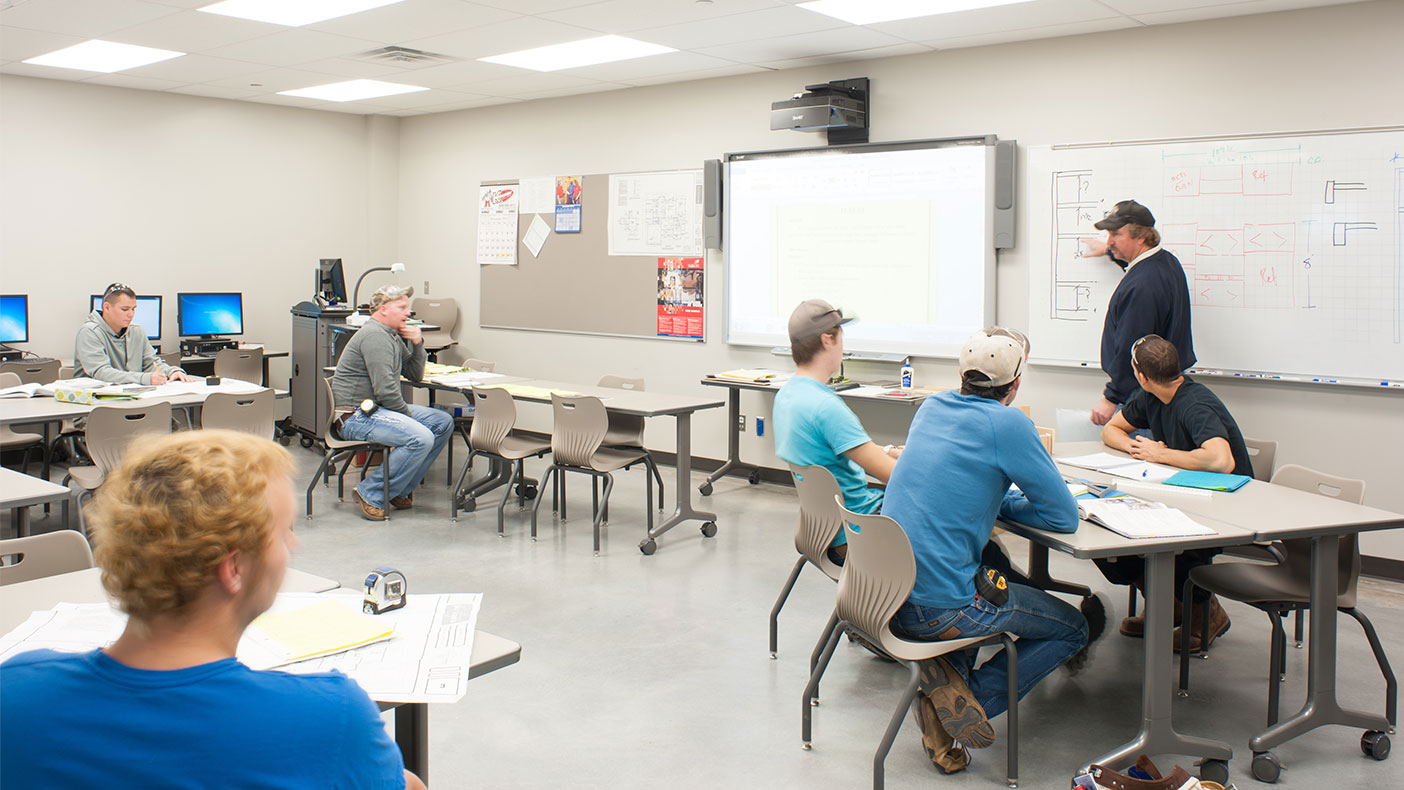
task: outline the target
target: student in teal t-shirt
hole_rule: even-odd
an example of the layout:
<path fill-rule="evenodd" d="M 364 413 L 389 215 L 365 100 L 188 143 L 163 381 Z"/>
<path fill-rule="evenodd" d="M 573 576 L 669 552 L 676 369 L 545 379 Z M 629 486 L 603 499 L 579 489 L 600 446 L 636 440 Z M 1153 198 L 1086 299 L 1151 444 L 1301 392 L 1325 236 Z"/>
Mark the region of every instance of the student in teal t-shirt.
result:
<path fill-rule="evenodd" d="M 788 323 L 792 357 L 797 367 L 795 375 L 777 393 L 773 413 L 777 457 L 796 466 L 820 465 L 832 472 L 844 496 L 845 506 L 857 513 L 875 513 L 880 509 L 883 497 L 882 490 L 868 488 L 868 475 L 886 484 L 901 452 L 901 446 L 879 447 L 871 440 L 854 413 L 826 384 L 840 370 L 843 354 L 843 325 L 855 319 L 823 300 L 813 299 L 801 303 L 793 312 Z M 846 552 L 846 538 L 841 530 L 829 550 L 830 559 L 840 565 Z"/>

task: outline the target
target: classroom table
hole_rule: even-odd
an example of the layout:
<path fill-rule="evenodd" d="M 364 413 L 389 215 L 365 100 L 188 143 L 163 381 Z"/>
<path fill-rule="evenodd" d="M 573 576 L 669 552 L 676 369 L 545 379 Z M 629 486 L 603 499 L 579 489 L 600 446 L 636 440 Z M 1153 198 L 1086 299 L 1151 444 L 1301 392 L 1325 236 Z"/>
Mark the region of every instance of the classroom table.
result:
<path fill-rule="evenodd" d="M 713 491 L 713 483 L 733 470 L 746 466 L 739 457 L 740 436 L 745 431 L 740 422 L 740 395 L 742 391 L 749 391 L 775 393 L 783 386 L 783 381 L 773 384 L 704 377 L 699 381 L 703 386 L 727 388 L 728 426 L 728 442 L 727 457 L 723 465 L 709 475 L 698 488 L 699 493 L 708 497 Z M 880 394 L 874 391 L 872 385 L 864 386 L 836 392 L 840 397 L 857 402 L 880 402 L 907 406 L 913 409 L 935 392 L 917 389 L 902 397 Z M 761 471 L 759 467 L 752 467 L 748 479 L 751 484 L 759 483 Z M 884 391 L 895 391 L 895 388 L 887 387 Z"/>
<path fill-rule="evenodd" d="M 101 584 L 99 568 L 92 568 L 0 587 L 0 634 L 7 633 L 25 621 L 33 611 L 46 611 L 61 602 L 82 603 L 103 602 L 109 600 Z M 428 728 L 427 703 L 378 703 L 382 710 L 395 708 L 395 738 L 407 768 L 428 782 Z M 520 658 L 521 644 L 476 629 L 470 662 L 469 679 L 481 676 L 517 662 Z M 289 568 L 281 588 L 281 592 L 325 592 L 341 587 L 337 581 Z"/>
<path fill-rule="evenodd" d="M 719 407 L 724 404 L 718 400 L 650 391 L 630 390 L 539 379 L 516 380 L 512 381 L 495 379 L 484 385 L 488 387 L 509 383 L 546 390 L 559 390 L 600 397 L 607 411 L 628 415 L 652 417 L 673 415 L 676 419 L 676 477 L 675 508 L 670 516 L 647 533 L 638 545 L 642 554 L 651 555 L 657 551 L 657 538 L 682 523 L 691 520 L 702 521 L 702 535 L 709 537 L 714 536 L 717 528 L 715 513 L 697 510 L 692 504 L 690 478 L 692 469 L 691 446 L 691 416 L 696 411 Z M 514 400 L 550 404 L 550 396 L 514 393 Z M 471 387 L 456 388 L 465 393 L 471 391 Z M 455 388 L 434 385 L 442 389 Z"/>
<path fill-rule="evenodd" d="M 28 517 L 27 510 L 29 506 L 63 500 L 70 495 L 69 489 L 46 480 L 25 474 L 6 468 L 0 468 L 0 508 L 7 508 L 11 510 L 11 522 L 15 527 L 17 537 L 25 537 L 28 533 Z"/>
<path fill-rule="evenodd" d="M 1206 523 L 1210 520 L 1227 522 L 1252 533 L 1254 543 L 1291 538 L 1309 538 L 1312 542 L 1311 621 L 1306 702 L 1301 710 L 1249 740 L 1255 759 L 1276 763 L 1275 758 L 1264 757 L 1272 748 L 1320 726 L 1334 724 L 1360 727 L 1365 730 L 1388 731 L 1393 728 L 1385 716 L 1341 709 L 1336 696 L 1337 589 L 1339 537 L 1348 533 L 1404 527 L 1404 515 L 1254 480 L 1232 493 L 1191 494 L 1173 486 L 1130 486 L 1127 490 L 1135 496 L 1167 503 Z M 1097 442 L 1059 443 L 1056 455 L 1067 457 L 1099 452 L 1124 455 Z M 1065 475 L 1103 482 L 1118 480 L 1111 475 L 1060 464 Z"/>

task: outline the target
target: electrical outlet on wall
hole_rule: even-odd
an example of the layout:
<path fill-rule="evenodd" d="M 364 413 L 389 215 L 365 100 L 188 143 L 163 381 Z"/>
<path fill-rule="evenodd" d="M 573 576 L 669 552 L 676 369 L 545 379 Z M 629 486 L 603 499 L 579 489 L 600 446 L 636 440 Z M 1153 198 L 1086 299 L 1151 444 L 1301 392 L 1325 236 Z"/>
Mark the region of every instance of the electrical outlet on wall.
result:
<path fill-rule="evenodd" d="M 738 420 L 737 431 L 744 432 L 746 428 L 746 415 L 739 415 Z"/>
<path fill-rule="evenodd" d="M 423 283 L 423 295 L 429 295 L 430 291 L 430 282 L 426 279 Z"/>

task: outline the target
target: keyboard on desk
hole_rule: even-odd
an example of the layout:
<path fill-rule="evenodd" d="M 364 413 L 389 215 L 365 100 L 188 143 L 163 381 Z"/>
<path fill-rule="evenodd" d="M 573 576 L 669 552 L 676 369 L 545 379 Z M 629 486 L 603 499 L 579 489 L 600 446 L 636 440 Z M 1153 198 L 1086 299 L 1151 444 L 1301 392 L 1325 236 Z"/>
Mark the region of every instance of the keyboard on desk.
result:
<path fill-rule="evenodd" d="M 53 358 L 45 357 L 27 357 L 22 359 L 12 360 L 8 360 L 9 363 L 17 363 L 30 366 L 46 365 L 58 361 Z"/>

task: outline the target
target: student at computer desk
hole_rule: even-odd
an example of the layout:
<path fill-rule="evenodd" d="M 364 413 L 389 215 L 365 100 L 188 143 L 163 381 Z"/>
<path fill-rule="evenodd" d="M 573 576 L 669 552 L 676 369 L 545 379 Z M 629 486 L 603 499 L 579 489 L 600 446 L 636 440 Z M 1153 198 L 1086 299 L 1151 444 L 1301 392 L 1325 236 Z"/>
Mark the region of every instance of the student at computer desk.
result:
<path fill-rule="evenodd" d="M 1175 345 L 1153 333 L 1137 340 L 1130 349 L 1131 365 L 1140 388 L 1109 421 L 1101 433 L 1103 443 L 1141 460 L 1186 469 L 1253 476 L 1250 457 L 1238 424 L 1218 397 L 1207 387 L 1183 375 L 1180 358 Z M 1196 587 L 1192 619 L 1191 651 L 1200 651 L 1202 606 L 1205 597 L 1211 598 L 1209 643 L 1229 629 L 1230 620 L 1215 597 Z M 1188 549 L 1175 557 L 1176 584 L 1175 624 L 1180 625 L 1184 581 L 1193 568 L 1210 564 L 1221 549 Z M 1134 584 L 1139 588 L 1144 588 L 1144 560 L 1137 557 L 1123 557 L 1112 560 L 1094 560 L 1108 580 L 1118 584 Z M 1125 636 L 1143 637 L 1144 618 L 1130 617 L 1123 619 L 1120 629 Z M 1149 428 L 1152 438 L 1130 436 L 1132 431 Z M 1175 650 L 1180 650 L 1181 638 L 1178 628 L 1174 636 Z"/>
<path fill-rule="evenodd" d="M 158 357 L 143 328 L 133 322 L 137 305 L 135 290 L 123 283 L 113 283 L 105 289 L 100 310 L 94 310 L 80 328 L 75 339 L 74 376 L 92 378 L 119 384 L 162 385 L 169 380 L 185 381 L 189 378 L 181 368 L 172 366 Z"/>
<path fill-rule="evenodd" d="M 300 674 L 250 670 L 234 657 L 245 627 L 273 604 L 298 541 L 291 531 L 297 509 L 291 477 L 297 467 L 288 452 L 269 440 L 231 431 L 180 432 L 133 448 L 98 493 L 90 515 L 103 586 L 129 618 L 121 636 L 109 646 L 83 653 L 36 650 L 16 655 L 0 668 L 0 787 L 99 787 L 115 790 L 162 787 L 207 788 L 425 788 L 417 776 L 408 772 L 373 703 L 355 682 L 337 671 Z"/>

